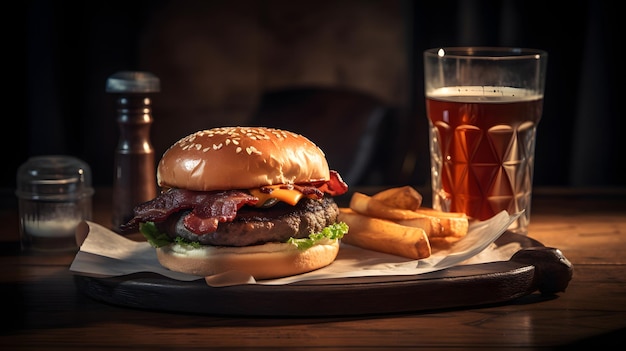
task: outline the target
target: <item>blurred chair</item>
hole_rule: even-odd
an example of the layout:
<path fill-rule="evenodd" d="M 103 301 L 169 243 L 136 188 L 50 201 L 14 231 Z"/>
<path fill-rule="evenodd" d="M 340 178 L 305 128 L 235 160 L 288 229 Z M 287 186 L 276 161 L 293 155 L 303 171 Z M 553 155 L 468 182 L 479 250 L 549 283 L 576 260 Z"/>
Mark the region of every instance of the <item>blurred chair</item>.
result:
<path fill-rule="evenodd" d="M 349 89 L 318 87 L 294 87 L 278 90 L 268 91 L 262 94 L 258 108 L 252 118 L 252 125 L 272 127 L 294 131 L 307 137 L 319 146 L 325 153 L 331 169 L 337 170 L 348 185 L 371 185 L 390 184 L 394 176 L 396 157 L 395 147 L 398 134 L 396 116 L 393 108 L 379 99 L 366 93 Z"/>

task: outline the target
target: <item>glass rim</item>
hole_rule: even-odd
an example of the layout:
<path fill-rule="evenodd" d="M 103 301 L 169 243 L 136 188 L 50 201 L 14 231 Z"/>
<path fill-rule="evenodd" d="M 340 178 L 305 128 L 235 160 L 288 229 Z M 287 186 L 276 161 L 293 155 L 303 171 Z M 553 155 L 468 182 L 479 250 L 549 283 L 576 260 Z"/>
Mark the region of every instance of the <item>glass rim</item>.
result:
<path fill-rule="evenodd" d="M 439 47 L 427 49 L 424 52 L 424 56 L 427 57 L 458 59 L 513 59 L 517 60 L 522 59 L 538 59 L 547 57 L 547 51 L 540 49 L 516 47 L 501 47 L 479 46 L 454 46 L 452 47 Z"/>

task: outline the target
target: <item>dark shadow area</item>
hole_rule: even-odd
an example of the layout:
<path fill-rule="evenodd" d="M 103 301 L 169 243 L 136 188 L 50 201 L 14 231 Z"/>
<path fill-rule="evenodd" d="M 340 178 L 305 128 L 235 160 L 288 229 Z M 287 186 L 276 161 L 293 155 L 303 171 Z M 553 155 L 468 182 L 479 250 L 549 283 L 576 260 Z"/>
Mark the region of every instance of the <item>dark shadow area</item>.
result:
<path fill-rule="evenodd" d="M 87 161 L 93 169 L 95 186 L 112 184 L 114 151 L 118 135 L 112 100 L 103 92 L 107 76 L 121 70 L 147 70 L 161 78 L 162 91 L 154 100 L 153 142 L 157 156 L 179 138 L 199 129 L 225 125 L 253 123 L 254 112 L 270 98 L 273 92 L 296 86 L 354 90 L 369 94 L 395 113 L 393 125 L 383 123 L 377 133 L 384 146 L 394 143 L 393 160 L 374 158 L 353 185 L 398 183 L 422 186 L 430 183 L 427 131 L 423 97 L 422 51 L 430 47 L 468 45 L 533 47 L 547 50 L 550 54 L 543 117 L 538 129 L 535 181 L 536 186 L 594 187 L 626 185 L 626 174 L 619 162 L 626 147 L 620 134 L 625 126 L 619 109 L 620 79 L 625 73 L 617 51 L 623 41 L 619 33 L 621 18 L 613 1 L 576 0 L 568 3 L 568 14 L 555 25 L 553 11 L 547 11 L 545 2 L 539 0 L 495 2 L 485 0 L 422 2 L 402 0 L 384 1 L 288 1 L 280 0 L 192 1 L 98 1 L 86 3 L 30 0 L 20 6 L 22 25 L 10 36 L 18 55 L 10 55 L 17 70 L 18 110 L 11 118 L 15 135 L 3 138 L 3 148 L 10 151 L 2 177 L 3 188 L 15 189 L 15 169 L 30 156 L 44 154 L 70 154 Z M 364 112 L 357 122 L 342 115 L 338 106 L 334 121 L 324 127 L 334 133 L 346 131 L 347 145 L 336 140 L 323 150 L 332 158 L 365 137 L 349 134 L 367 125 L 373 116 Z"/>

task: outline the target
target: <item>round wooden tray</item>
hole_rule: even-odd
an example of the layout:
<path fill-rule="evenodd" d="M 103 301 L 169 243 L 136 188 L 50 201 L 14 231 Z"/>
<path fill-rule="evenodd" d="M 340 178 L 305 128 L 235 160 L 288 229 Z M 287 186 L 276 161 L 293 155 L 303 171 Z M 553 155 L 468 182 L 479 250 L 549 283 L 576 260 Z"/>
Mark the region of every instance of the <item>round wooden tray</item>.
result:
<path fill-rule="evenodd" d="M 76 275 L 75 282 L 81 291 L 95 300 L 121 306 L 160 311 L 200 314 L 239 316 L 341 316 L 433 310 L 447 308 L 469 307 L 486 304 L 507 302 L 538 291 L 544 294 L 552 294 L 564 291 L 572 277 L 572 266 L 557 249 L 549 248 L 526 236 L 505 232 L 496 242 L 497 246 L 517 241 L 523 248 L 508 261 L 456 266 L 443 270 L 419 275 L 347 278 L 305 281 L 284 285 L 269 285 L 255 284 L 224 287 L 210 287 L 202 280 L 187 282 L 170 279 L 154 273 L 144 273 L 108 278 L 99 278 Z"/>

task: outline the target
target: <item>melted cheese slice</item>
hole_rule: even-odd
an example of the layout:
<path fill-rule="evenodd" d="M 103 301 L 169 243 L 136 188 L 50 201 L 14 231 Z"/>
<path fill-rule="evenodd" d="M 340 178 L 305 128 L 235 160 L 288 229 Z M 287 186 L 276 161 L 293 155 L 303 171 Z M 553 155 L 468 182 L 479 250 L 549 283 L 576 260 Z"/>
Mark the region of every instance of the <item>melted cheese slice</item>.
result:
<path fill-rule="evenodd" d="M 287 189 L 281 188 L 280 189 L 281 185 L 276 185 L 272 186 L 266 186 L 266 188 L 270 188 L 272 189 L 271 193 L 267 193 L 261 192 L 259 188 L 253 189 L 249 189 L 249 192 L 255 197 L 259 198 L 258 204 L 260 206 L 270 199 L 274 198 L 289 204 L 293 206 L 297 204 L 300 199 L 304 196 L 300 191 L 292 189 Z"/>

